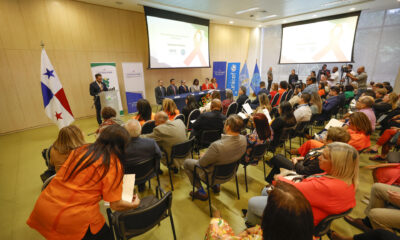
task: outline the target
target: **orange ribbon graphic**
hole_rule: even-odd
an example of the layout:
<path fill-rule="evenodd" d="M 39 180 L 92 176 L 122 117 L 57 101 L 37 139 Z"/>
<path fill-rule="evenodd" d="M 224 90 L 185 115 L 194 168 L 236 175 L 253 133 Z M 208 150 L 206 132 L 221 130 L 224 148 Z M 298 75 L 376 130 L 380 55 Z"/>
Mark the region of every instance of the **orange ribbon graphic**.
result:
<path fill-rule="evenodd" d="M 332 50 L 339 61 L 345 61 L 346 57 L 340 47 L 340 42 L 339 42 L 342 37 L 343 33 L 343 29 L 341 24 L 337 24 L 330 32 L 330 41 L 328 45 L 326 46 L 316 54 L 314 55 L 313 60 L 318 61 L 323 57 L 330 51 Z M 339 29 L 338 33 L 335 29 Z"/>
<path fill-rule="evenodd" d="M 188 66 L 189 66 L 196 56 L 197 55 L 202 65 L 203 66 L 207 65 L 207 64 L 201 51 L 201 44 L 203 40 L 203 36 L 200 30 L 197 30 L 194 36 L 194 49 L 184 61 L 185 65 Z"/>

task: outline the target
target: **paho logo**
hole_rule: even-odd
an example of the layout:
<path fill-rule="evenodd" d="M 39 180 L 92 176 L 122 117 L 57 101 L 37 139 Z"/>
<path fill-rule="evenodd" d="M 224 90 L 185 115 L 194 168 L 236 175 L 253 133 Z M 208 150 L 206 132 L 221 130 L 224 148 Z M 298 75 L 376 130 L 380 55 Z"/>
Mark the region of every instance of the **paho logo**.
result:
<path fill-rule="evenodd" d="M 237 68 L 236 65 L 232 65 L 231 67 L 231 71 L 234 72 L 235 72 Z"/>

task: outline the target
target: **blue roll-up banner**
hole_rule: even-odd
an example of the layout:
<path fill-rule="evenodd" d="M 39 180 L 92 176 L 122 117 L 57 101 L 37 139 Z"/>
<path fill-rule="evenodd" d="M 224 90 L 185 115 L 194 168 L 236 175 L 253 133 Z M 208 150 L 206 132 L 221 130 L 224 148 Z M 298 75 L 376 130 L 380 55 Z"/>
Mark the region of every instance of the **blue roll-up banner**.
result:
<path fill-rule="evenodd" d="M 238 95 L 239 87 L 239 79 L 240 63 L 238 62 L 234 62 L 232 63 L 228 63 L 227 78 L 227 83 L 226 88 L 230 89 L 233 91 L 233 95 L 236 96 Z"/>
<path fill-rule="evenodd" d="M 226 87 L 226 66 L 227 62 L 225 61 L 214 61 L 213 64 L 213 78 L 216 78 L 219 90 L 220 89 L 225 89 Z"/>

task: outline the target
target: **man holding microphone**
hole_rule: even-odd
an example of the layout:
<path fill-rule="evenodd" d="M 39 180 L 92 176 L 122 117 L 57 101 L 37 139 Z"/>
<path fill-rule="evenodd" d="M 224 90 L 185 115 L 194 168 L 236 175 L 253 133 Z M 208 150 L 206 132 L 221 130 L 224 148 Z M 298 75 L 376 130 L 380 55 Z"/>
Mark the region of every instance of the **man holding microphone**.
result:
<path fill-rule="evenodd" d="M 99 98 L 98 94 L 103 91 L 108 91 L 108 89 L 106 85 L 102 80 L 102 75 L 99 73 L 98 72 L 95 76 L 95 78 L 96 80 L 90 84 L 90 95 L 94 97 L 94 103 L 96 110 L 96 115 L 97 121 L 99 125 L 102 123 L 101 114 L 101 109 L 100 96 Z"/>

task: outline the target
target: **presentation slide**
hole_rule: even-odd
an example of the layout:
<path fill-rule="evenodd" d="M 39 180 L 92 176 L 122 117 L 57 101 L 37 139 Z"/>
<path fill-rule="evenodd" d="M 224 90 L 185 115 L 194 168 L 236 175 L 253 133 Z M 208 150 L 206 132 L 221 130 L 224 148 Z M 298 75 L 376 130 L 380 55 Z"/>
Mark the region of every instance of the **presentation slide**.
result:
<path fill-rule="evenodd" d="M 146 16 L 148 32 L 150 56 L 150 68 L 179 68 L 202 67 L 209 67 L 209 65 L 208 26 L 173 20 L 151 16 Z"/>
<path fill-rule="evenodd" d="M 358 15 L 356 16 L 352 16 L 329 20 L 325 20 L 304 24 L 283 26 L 282 33 L 282 42 L 280 63 L 314 63 L 337 62 L 348 62 L 352 61 L 353 45 L 356 30 Z"/>

